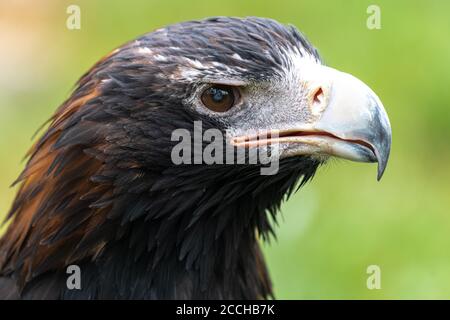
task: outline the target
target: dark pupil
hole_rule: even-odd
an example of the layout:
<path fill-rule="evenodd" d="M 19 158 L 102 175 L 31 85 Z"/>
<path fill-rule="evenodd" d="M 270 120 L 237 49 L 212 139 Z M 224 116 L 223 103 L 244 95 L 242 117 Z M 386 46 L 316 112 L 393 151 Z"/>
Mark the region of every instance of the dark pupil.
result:
<path fill-rule="evenodd" d="M 224 90 L 216 88 L 211 88 L 210 91 L 210 93 L 214 102 L 220 103 L 221 102 L 225 99 L 228 94 L 228 92 Z"/>

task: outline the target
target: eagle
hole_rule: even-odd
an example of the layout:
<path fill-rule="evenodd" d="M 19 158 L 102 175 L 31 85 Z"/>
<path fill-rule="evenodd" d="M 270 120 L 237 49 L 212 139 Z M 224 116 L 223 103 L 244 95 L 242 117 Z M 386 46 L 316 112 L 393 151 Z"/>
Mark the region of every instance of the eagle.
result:
<path fill-rule="evenodd" d="M 260 241 L 272 237 L 281 203 L 313 177 L 319 167 L 332 157 L 364 162 L 378 162 L 378 180 L 386 169 L 391 143 L 391 128 L 385 109 L 376 94 L 356 77 L 324 65 L 316 48 L 294 27 L 264 17 L 216 17 L 170 25 L 139 37 L 114 50 L 98 62 L 78 81 L 72 95 L 55 111 L 42 135 L 31 148 L 25 168 L 16 181 L 18 191 L 6 219 L 8 228 L 0 240 L 0 299 L 269 299 L 274 297 L 270 277 L 260 247 Z M 233 155 L 243 149 L 246 155 L 241 162 L 173 162 L 173 151 L 179 142 L 172 135 L 177 130 L 194 134 L 199 121 L 203 131 L 213 130 L 224 134 L 224 146 L 232 146 Z M 277 161 L 278 169 L 275 174 L 262 174 L 263 162 L 246 163 L 249 152 L 256 149 L 269 151 L 270 159 Z M 79 268 L 80 286 L 74 289 L 68 285 L 68 267 Z M 202 140 L 199 148 L 207 148 L 207 143 Z"/>

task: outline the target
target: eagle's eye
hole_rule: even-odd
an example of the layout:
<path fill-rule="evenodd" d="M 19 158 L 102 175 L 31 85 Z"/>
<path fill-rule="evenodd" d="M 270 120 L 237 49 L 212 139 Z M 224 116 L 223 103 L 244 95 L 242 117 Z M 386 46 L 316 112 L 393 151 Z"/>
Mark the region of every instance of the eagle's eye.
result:
<path fill-rule="evenodd" d="M 202 92 L 201 96 L 201 101 L 206 107 L 212 111 L 217 112 L 225 112 L 232 108 L 239 101 L 240 95 L 238 88 L 232 86 L 220 85 L 213 85 Z"/>

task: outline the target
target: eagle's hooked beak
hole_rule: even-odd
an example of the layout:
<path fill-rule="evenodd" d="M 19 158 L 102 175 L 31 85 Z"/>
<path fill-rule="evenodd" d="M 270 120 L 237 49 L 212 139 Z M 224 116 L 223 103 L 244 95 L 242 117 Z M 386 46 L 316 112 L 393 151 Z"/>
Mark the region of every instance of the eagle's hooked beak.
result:
<path fill-rule="evenodd" d="M 378 180 L 380 180 L 386 167 L 389 157 L 391 142 L 391 127 L 385 110 L 380 100 L 374 92 L 361 81 L 353 76 L 325 66 L 308 64 L 304 66 L 302 74 L 305 77 L 301 84 L 308 94 L 306 103 L 312 118 L 306 123 L 300 123 L 296 122 L 284 128 L 277 130 L 278 138 L 273 138 L 273 134 L 268 140 L 272 143 L 277 142 L 287 144 L 287 148 L 282 150 L 281 156 L 308 155 L 329 155 L 360 162 L 378 162 Z M 247 145 L 252 139 L 248 137 L 238 137 L 234 142 L 237 145 L 244 143 L 243 138 Z M 303 108 L 305 103 L 301 103 Z"/>
<path fill-rule="evenodd" d="M 319 78 L 313 79 L 307 86 L 312 85 L 313 94 L 308 102 L 312 112 L 320 113 L 318 119 L 311 124 L 311 133 L 315 132 L 324 133 L 326 138 L 329 134 L 331 139 L 325 139 L 323 148 L 325 153 L 354 161 L 371 162 L 378 162 L 378 181 L 382 177 L 388 161 L 391 144 L 391 128 L 389 120 L 383 105 L 377 95 L 366 85 L 361 81 L 353 76 L 324 66 L 318 66 L 322 70 L 317 74 Z"/>

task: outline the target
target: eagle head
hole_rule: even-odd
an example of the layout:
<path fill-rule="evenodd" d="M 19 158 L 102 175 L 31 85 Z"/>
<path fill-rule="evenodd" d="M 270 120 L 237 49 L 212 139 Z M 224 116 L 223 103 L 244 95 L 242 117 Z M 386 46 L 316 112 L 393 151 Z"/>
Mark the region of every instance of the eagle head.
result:
<path fill-rule="evenodd" d="M 271 296 L 271 286 L 257 239 L 273 233 L 272 226 L 281 202 L 300 185 L 311 178 L 319 166 L 332 156 L 362 162 L 378 162 L 378 179 L 382 176 L 387 163 L 391 142 L 390 124 L 382 103 L 373 91 L 357 78 L 324 65 L 317 51 L 298 30 L 269 19 L 219 17 L 172 25 L 144 35 L 116 49 L 97 63 L 80 79 L 74 92 L 52 117 L 48 128 L 30 151 L 28 164 L 17 181 L 20 188 L 9 214 L 10 226 L 0 242 L 0 296 L 42 298 L 262 298 Z M 174 150 L 179 142 L 174 136 L 178 129 L 194 138 L 199 122 L 204 133 L 198 146 L 183 150 L 181 164 L 174 161 Z M 270 159 L 280 162 L 275 173 L 267 175 L 261 174 L 261 162 L 248 163 L 250 150 L 270 150 Z M 82 290 L 67 290 L 65 267 L 76 264 L 82 269 Z M 201 155 L 221 133 L 225 139 L 210 152 L 215 162 L 196 161 L 196 155 Z M 231 146 L 233 161 L 239 149 L 246 151 L 243 161 L 230 163 L 222 151 Z"/>

